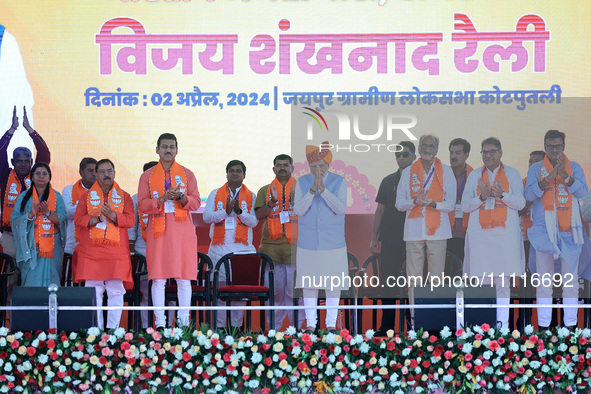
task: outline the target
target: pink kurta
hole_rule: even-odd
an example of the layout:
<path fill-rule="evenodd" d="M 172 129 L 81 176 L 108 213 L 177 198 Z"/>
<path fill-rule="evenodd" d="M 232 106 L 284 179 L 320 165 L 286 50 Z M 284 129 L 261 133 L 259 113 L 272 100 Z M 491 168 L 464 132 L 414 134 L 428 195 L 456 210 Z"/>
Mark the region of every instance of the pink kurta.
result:
<path fill-rule="evenodd" d="M 162 236 L 154 239 L 153 215 L 164 211 L 164 204 L 158 206 L 158 200 L 151 195 L 149 189 L 149 180 L 154 168 L 150 168 L 140 176 L 137 201 L 139 210 L 149 215 L 149 219 L 146 237 L 147 241 L 146 256 L 149 279 L 160 279 L 175 278 L 193 280 L 197 278 L 198 267 L 197 240 L 195 228 L 189 214 L 186 221 L 176 221 L 174 213 L 165 213 L 165 229 Z M 189 202 L 182 208 L 188 211 L 196 211 L 200 206 L 200 198 L 195 175 L 187 168 L 183 166 L 187 179 L 187 190 L 186 195 Z M 170 173 L 166 171 L 166 176 L 170 178 Z"/>
<path fill-rule="evenodd" d="M 131 196 L 124 191 L 124 208 L 122 213 L 117 213 L 117 220 L 120 233 L 120 240 L 119 245 L 97 244 L 92 244 L 88 224 L 92 217 L 88 212 L 86 203 L 88 190 L 81 195 L 74 218 L 74 223 L 78 228 L 80 236 L 80 243 L 75 247 L 76 265 L 73 273 L 75 282 L 90 280 L 104 281 L 114 279 L 122 279 L 125 283 L 126 287 L 133 286 L 128 234 L 128 229 L 134 225 L 135 219 L 133 202 Z"/>

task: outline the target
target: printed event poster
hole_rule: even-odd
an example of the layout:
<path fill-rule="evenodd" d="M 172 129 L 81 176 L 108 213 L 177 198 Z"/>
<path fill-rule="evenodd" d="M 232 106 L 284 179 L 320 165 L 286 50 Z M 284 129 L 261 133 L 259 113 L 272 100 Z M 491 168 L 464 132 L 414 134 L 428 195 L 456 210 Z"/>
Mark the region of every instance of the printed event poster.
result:
<path fill-rule="evenodd" d="M 298 173 L 307 170 L 303 152 L 291 152 L 293 133 L 303 136 L 307 130 L 292 130 L 292 115 L 313 110 L 323 115 L 327 100 L 342 106 L 389 106 L 397 113 L 431 113 L 428 128 L 420 120 L 412 134 L 434 133 L 440 136 L 439 158 L 448 163 L 448 142 L 459 136 L 470 141 L 474 150 L 468 164 L 480 167 L 480 141 L 493 135 L 503 142 L 503 161 L 525 175 L 530 151 L 543 149 L 543 135 L 549 128 L 566 132 L 566 153 L 591 174 L 589 123 L 586 100 L 591 88 L 591 41 L 589 37 L 590 3 L 584 1 L 442 0 L 192 0 L 178 1 L 152 0 L 50 1 L 5 1 L 0 4 L 0 125 L 2 133 L 10 127 L 13 107 L 17 106 L 21 126 L 10 147 L 32 144 L 22 125 L 22 107 L 26 107 L 33 125 L 50 146 L 54 188 L 59 190 L 78 179 L 78 163 L 82 157 L 109 158 L 115 163 L 119 184 L 133 195 L 144 163 L 156 159 L 156 138 L 165 131 L 175 133 L 179 141 L 178 162 L 195 171 L 202 197 L 224 182 L 226 162 L 236 158 L 247 165 L 246 185 L 253 191 L 272 180 L 272 160 L 279 153 L 293 153 Z M 346 176 L 351 195 L 348 213 L 374 213 L 375 195 L 381 179 L 397 169 L 393 152 L 373 159 L 375 152 L 359 149 L 349 163 L 350 152 L 334 152 L 335 169 Z M 343 144 L 337 128 L 314 125 L 315 143 L 326 141 Z M 409 137 L 399 129 L 372 137 L 371 144 L 387 147 Z M 463 127 L 472 108 L 499 116 L 470 120 L 470 128 Z M 450 116 L 458 126 L 442 125 L 438 116 Z M 293 105 L 311 109 L 292 113 Z"/>

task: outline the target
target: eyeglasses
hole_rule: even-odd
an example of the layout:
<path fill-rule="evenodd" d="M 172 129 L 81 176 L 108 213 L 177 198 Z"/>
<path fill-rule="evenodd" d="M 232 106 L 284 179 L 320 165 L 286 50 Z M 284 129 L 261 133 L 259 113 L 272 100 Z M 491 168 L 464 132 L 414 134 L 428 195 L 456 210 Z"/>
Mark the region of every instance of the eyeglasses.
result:
<path fill-rule="evenodd" d="M 407 158 L 412 155 L 414 156 L 414 154 L 409 152 L 396 152 L 395 154 L 396 158 L 401 158 L 399 157 Z"/>
<path fill-rule="evenodd" d="M 109 175 L 114 173 L 114 170 L 112 169 L 106 169 L 108 170 L 103 169 L 102 170 L 98 170 L 98 173 L 102 175 L 104 175 L 109 174 Z"/>
<path fill-rule="evenodd" d="M 480 153 L 484 156 L 490 155 L 493 156 L 500 150 L 497 149 L 493 149 L 489 150 L 482 150 Z"/>
<path fill-rule="evenodd" d="M 41 177 L 42 176 L 49 176 L 49 173 L 46 171 L 42 172 L 37 172 L 33 173 L 33 176 Z"/>
<path fill-rule="evenodd" d="M 421 147 L 424 149 L 433 149 L 437 148 L 437 145 L 431 144 L 420 144 L 420 148 Z"/>
<path fill-rule="evenodd" d="M 548 150 L 559 150 L 563 149 L 565 145 L 564 144 L 550 145 L 548 144 L 544 147 Z"/>

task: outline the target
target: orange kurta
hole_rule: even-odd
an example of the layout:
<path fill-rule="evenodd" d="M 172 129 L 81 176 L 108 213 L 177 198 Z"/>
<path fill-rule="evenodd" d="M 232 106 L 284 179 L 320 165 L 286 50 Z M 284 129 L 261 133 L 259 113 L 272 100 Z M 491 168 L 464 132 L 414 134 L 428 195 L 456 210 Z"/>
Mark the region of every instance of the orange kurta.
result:
<path fill-rule="evenodd" d="M 161 236 L 154 238 L 153 215 L 164 211 L 164 205 L 159 206 L 157 198 L 150 195 L 149 182 L 153 167 L 144 172 L 140 178 L 138 190 L 138 209 L 149 216 L 146 238 L 147 245 L 146 252 L 149 279 L 160 279 L 175 278 L 193 280 L 197 279 L 197 264 L 198 260 L 196 231 L 190 216 L 184 221 L 176 221 L 174 213 L 165 213 L 165 230 Z M 188 202 L 182 209 L 189 211 L 195 211 L 199 208 L 201 203 L 196 179 L 194 174 L 188 169 L 183 167 L 188 181 L 186 194 Z M 166 178 L 170 177 L 170 172 L 166 172 Z"/>
<path fill-rule="evenodd" d="M 81 240 L 75 249 L 76 265 L 74 272 L 74 282 L 89 280 L 104 280 L 119 279 L 123 280 L 126 287 L 133 286 L 129 246 L 128 229 L 134 225 L 135 217 L 133 202 L 131 197 L 127 192 L 123 192 L 124 196 L 124 208 L 122 213 L 117 213 L 117 219 L 120 235 L 119 245 L 99 244 L 92 244 L 88 224 L 92 217 L 88 212 L 86 203 L 79 203 L 74 216 L 74 223 L 78 228 Z M 88 191 L 81 195 L 80 202 L 86 202 Z"/>

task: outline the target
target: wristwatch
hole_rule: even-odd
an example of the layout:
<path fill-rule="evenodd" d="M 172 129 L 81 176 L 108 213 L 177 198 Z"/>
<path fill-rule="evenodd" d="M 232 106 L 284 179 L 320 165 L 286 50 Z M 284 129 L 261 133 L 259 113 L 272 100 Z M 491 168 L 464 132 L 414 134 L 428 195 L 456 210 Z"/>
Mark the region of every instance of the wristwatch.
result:
<path fill-rule="evenodd" d="M 507 194 L 504 190 L 501 195 L 501 199 L 503 199 Z"/>
<path fill-rule="evenodd" d="M 179 197 L 178 196 L 177 200 L 182 200 L 185 196 L 184 192 L 183 194 L 182 192 Z"/>
<path fill-rule="evenodd" d="M 571 180 L 571 176 L 569 174 L 564 180 L 564 181 L 567 185 Z"/>

